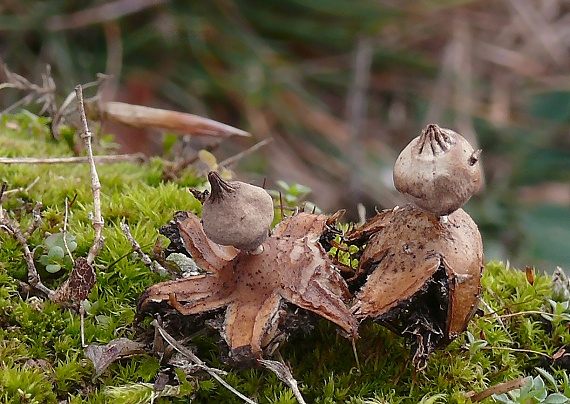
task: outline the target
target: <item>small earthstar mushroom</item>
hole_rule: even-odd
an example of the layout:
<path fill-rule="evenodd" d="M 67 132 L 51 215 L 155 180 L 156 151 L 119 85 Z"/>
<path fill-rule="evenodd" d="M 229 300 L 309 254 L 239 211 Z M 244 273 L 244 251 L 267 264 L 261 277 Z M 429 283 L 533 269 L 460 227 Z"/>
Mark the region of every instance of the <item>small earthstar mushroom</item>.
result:
<path fill-rule="evenodd" d="M 399 155 L 395 164 L 393 177 L 396 189 L 405 195 L 410 201 L 423 210 L 439 217 L 446 216 L 463 206 L 480 187 L 482 180 L 482 172 L 479 160 L 481 150 L 474 150 L 465 138 L 450 129 L 441 128 L 435 124 L 430 124 L 422 131 L 421 135 L 412 140 Z"/>
<path fill-rule="evenodd" d="M 320 242 L 332 237 L 331 233 L 337 233 L 335 222 L 338 215 L 330 217 L 302 212 L 289 217 L 280 222 L 263 244 L 265 248 L 257 255 L 229 246 L 221 246 L 207 237 L 198 217 L 190 212 L 177 212 L 171 225 L 161 227 L 161 232 L 171 240 L 170 251 L 190 256 L 203 271 L 200 275 L 164 282 L 151 286 L 141 295 L 138 305 L 140 319 L 148 312 L 159 312 L 166 323 L 179 332 L 187 331 L 193 334 L 195 325 L 202 330 L 206 324 L 220 333 L 222 346 L 221 359 L 234 366 L 247 367 L 259 365 L 259 360 L 270 358 L 289 336 L 298 331 L 306 332 L 312 329 L 321 317 L 337 325 L 344 335 L 353 339 L 358 338 L 358 323 L 346 304 L 352 296 L 345 281 Z M 182 322 L 176 320 L 177 316 L 168 310 L 169 306 L 185 317 Z"/>
<path fill-rule="evenodd" d="M 344 237 L 348 244 L 361 245 L 366 244 L 359 261 L 358 273 L 360 278 L 366 275 L 366 281 L 357 294 L 351 310 L 358 320 L 371 319 L 410 339 L 413 362 L 418 370 L 424 368 L 431 352 L 437 348 L 447 345 L 464 331 L 477 309 L 481 292 L 481 277 L 484 261 L 482 240 L 476 224 L 462 208 L 450 213 L 447 223 L 442 223 L 434 216 L 411 205 L 381 212 L 362 225 L 348 232 Z"/>
<path fill-rule="evenodd" d="M 207 176 L 211 186 L 211 192 L 204 202 L 202 209 L 202 224 L 205 234 L 215 243 L 226 246 L 233 246 L 241 250 L 256 254 L 263 250 L 262 243 L 268 237 L 274 216 L 274 207 L 272 198 L 265 190 L 259 187 L 238 181 L 226 181 L 216 172 L 211 171 Z"/>

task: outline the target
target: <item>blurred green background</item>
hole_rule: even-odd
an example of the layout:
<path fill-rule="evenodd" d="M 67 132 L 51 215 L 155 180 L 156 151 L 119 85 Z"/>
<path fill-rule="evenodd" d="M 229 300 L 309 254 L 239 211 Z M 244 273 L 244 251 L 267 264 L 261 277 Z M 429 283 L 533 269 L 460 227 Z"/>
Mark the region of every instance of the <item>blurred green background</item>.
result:
<path fill-rule="evenodd" d="M 241 161 L 235 169 L 240 179 L 260 182 L 264 176 L 272 188 L 277 180 L 306 185 L 314 191 L 308 198 L 327 212 L 346 207 L 349 219 L 357 219 L 356 205 L 362 202 L 371 216 L 375 210 L 404 203 L 391 184 L 391 168 L 399 151 L 429 122 L 454 129 L 483 150 L 486 185 L 465 207 L 480 226 L 486 246 L 486 259 L 508 260 L 520 267 L 532 265 L 549 273 L 558 265 L 570 271 L 570 2 L 547 0 L 444 1 L 252 0 L 177 1 L 155 0 L 80 1 L 49 0 L 4 0 L 0 6 L 0 59 L 13 71 L 36 83 L 50 63 L 59 102 L 79 83 L 93 81 L 97 72 L 112 75 L 117 79 L 105 88 L 105 98 L 201 114 L 252 132 L 252 138 L 208 143 L 218 160 L 229 157 L 266 138 L 275 140 Z M 163 153 L 161 136 L 121 127 L 109 127 L 125 152 L 142 151 L 150 155 Z M 7 108 L 26 94 L 10 89 L 0 91 L 0 108 Z M 41 106 L 26 106 L 34 112 Z"/>

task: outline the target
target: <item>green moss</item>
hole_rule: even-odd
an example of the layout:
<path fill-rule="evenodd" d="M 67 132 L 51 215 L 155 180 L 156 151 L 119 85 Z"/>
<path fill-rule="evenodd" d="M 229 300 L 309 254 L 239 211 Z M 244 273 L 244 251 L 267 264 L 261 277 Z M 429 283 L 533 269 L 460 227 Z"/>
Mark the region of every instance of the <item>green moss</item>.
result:
<path fill-rule="evenodd" d="M 295 335 L 281 350 L 290 365 L 307 401 L 315 403 L 466 403 L 465 393 L 525 375 L 536 375 L 535 367 L 541 364 L 542 355 L 551 355 L 570 338 L 568 318 L 558 314 L 549 321 L 536 312 L 552 312 L 561 309 L 551 299 L 550 278 L 538 270 L 532 286 L 524 273 L 497 262 L 490 262 L 483 276 L 483 300 L 498 314 L 476 317 L 469 326 L 470 340 L 467 334 L 461 336 L 448 347 L 433 354 L 425 372 L 414 373 L 405 341 L 376 324 L 363 324 L 356 346 L 361 367 L 358 371 L 351 343 L 337 333 L 335 327 L 324 321 L 309 335 Z M 152 385 L 160 369 L 158 360 L 145 355 L 114 362 L 99 378 L 93 379 L 93 367 L 85 357 L 81 346 L 79 316 L 71 311 L 22 291 L 19 281 L 25 281 L 27 268 L 19 244 L 4 232 L 0 232 L 0 403 L 56 403 L 63 400 L 74 403 L 142 402 L 153 394 Z M 133 323 L 138 295 L 148 286 L 163 279 L 130 255 L 131 247 L 119 228 L 119 222 L 128 221 L 133 235 L 148 253 L 159 236 L 158 228 L 168 222 L 176 210 L 200 210 L 200 205 L 185 188 L 190 185 L 202 185 L 204 181 L 189 168 L 178 183 L 162 181 L 165 164 L 159 158 L 142 165 L 127 163 L 99 166 L 106 243 L 97 259 L 97 283 L 90 293 L 86 311 L 85 335 L 88 343 L 104 343 L 121 336 L 137 338 Z M 77 238 L 76 256 L 86 256 L 94 235 L 88 213 L 93 210 L 89 171 L 86 165 L 4 165 L 0 177 L 12 189 L 22 187 L 20 191 L 4 196 L 3 207 L 26 228 L 31 221 L 31 211 L 36 201 L 43 201 L 44 224 L 30 239 L 30 248 L 42 245 L 46 234 L 60 232 L 63 224 L 65 198 L 77 200 L 69 211 L 68 231 Z M 67 145 L 50 140 L 45 120 L 26 114 L 4 117 L 0 123 L 0 156 L 47 156 L 72 155 Z M 228 369 L 230 373 L 224 378 L 240 391 L 261 403 L 296 403 L 292 393 L 272 373 L 259 369 L 236 371 Z M 213 380 L 188 378 L 178 370 L 177 375 L 182 384 L 171 394 L 156 398 L 156 402 L 188 403 L 193 396 L 196 403 L 237 403 L 242 401 Z M 213 366 L 224 367 L 218 362 L 215 341 L 202 336 L 194 340 L 200 357 Z M 42 274 L 45 283 L 55 288 L 66 278 L 65 271 L 54 275 Z"/>
<path fill-rule="evenodd" d="M 4 403 L 12 403 L 17 404 L 21 403 L 32 404 L 53 403 L 57 402 L 57 395 L 53 390 L 49 378 L 46 379 L 46 373 L 40 369 L 31 369 L 25 368 L 19 365 L 12 367 L 0 366 L 0 401 Z"/>

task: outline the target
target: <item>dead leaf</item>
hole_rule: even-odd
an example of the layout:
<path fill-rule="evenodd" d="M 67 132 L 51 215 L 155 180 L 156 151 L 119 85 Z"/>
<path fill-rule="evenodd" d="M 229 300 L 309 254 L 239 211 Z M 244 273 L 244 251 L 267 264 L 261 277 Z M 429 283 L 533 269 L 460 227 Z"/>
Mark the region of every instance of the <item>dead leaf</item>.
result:
<path fill-rule="evenodd" d="M 51 298 L 52 301 L 58 303 L 62 303 L 70 301 L 75 304 L 79 304 L 83 300 L 87 299 L 89 293 L 96 281 L 96 275 L 93 268 L 85 258 L 80 257 L 75 260 L 74 266 L 67 280 L 58 287 Z"/>
<path fill-rule="evenodd" d="M 527 266 L 526 265 L 525 272 L 527 280 L 532 287 L 534 284 L 534 275 L 533 270 L 531 267 Z"/>
<path fill-rule="evenodd" d="M 132 341 L 126 338 L 118 338 L 105 345 L 91 344 L 86 347 L 84 352 L 86 357 L 93 363 L 95 370 L 95 377 L 100 376 L 108 367 L 112 363 L 116 360 L 125 357 L 145 353 L 145 344 Z"/>
<path fill-rule="evenodd" d="M 99 105 L 97 101 L 87 101 L 85 105 L 88 115 L 91 119 L 102 120 L 108 120 L 133 127 L 146 129 L 150 127 L 163 129 L 180 133 L 198 136 L 205 136 L 228 137 L 233 135 L 244 136 L 251 136 L 248 132 L 233 127 L 214 120 L 191 114 L 180 112 L 118 102 L 106 102 Z"/>

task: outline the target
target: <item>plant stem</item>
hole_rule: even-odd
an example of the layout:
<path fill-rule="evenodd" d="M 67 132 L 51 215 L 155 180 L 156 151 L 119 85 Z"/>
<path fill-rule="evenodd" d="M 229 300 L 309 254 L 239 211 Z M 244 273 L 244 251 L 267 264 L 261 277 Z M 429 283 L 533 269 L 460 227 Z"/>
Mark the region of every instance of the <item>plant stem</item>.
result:
<path fill-rule="evenodd" d="M 90 265 L 94 260 L 103 244 L 104 240 L 101 233 L 104 225 L 101 213 L 101 207 L 100 192 L 101 186 L 94 161 L 92 147 L 92 134 L 89 129 L 85 112 L 85 106 L 83 98 L 82 86 L 78 84 L 75 88 L 81 120 L 83 127 L 83 132 L 81 136 L 85 143 L 91 174 L 91 183 L 94 202 L 94 213 L 92 219 L 92 224 L 95 232 L 93 244 L 89 251 L 87 260 Z"/>

